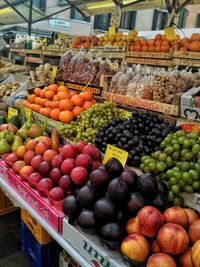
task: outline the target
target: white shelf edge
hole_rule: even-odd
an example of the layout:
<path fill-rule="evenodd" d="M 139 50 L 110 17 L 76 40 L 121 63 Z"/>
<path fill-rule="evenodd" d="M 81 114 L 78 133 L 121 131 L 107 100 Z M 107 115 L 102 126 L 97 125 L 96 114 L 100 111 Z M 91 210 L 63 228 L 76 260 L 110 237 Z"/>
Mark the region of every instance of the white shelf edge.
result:
<path fill-rule="evenodd" d="M 52 237 L 59 243 L 61 247 L 67 251 L 74 259 L 78 263 L 83 267 L 88 267 L 93 266 L 81 256 L 62 236 L 63 235 L 58 234 L 47 222 L 38 215 L 36 211 L 31 208 L 24 199 L 21 198 L 17 192 L 13 189 L 0 177 L 0 186 L 4 192 L 4 189 L 7 193 L 11 195 L 13 199 L 14 199 L 36 219 Z"/>

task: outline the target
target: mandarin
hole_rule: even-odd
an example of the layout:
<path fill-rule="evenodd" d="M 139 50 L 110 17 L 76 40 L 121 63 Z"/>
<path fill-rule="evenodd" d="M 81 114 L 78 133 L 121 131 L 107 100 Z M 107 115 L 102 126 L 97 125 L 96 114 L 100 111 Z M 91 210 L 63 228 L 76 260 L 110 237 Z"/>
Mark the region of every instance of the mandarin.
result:
<path fill-rule="evenodd" d="M 36 95 L 34 94 L 32 94 L 28 96 L 28 102 L 30 103 L 34 103 L 35 101 Z"/>
<path fill-rule="evenodd" d="M 52 101 L 51 104 L 51 108 L 54 109 L 59 107 L 59 101 Z"/>
<path fill-rule="evenodd" d="M 77 116 L 81 115 L 79 114 L 85 110 L 83 108 L 79 106 L 75 106 L 72 111 L 73 112 L 75 117 L 79 117 Z"/>
<path fill-rule="evenodd" d="M 52 108 L 44 108 L 43 113 L 44 116 L 49 117 L 50 117 L 51 109 Z"/>
<path fill-rule="evenodd" d="M 58 96 L 56 94 L 53 98 L 53 101 L 58 101 Z"/>
<path fill-rule="evenodd" d="M 75 94 L 77 95 L 73 95 L 71 98 L 71 99 L 73 102 L 75 106 L 81 106 L 83 104 L 84 100 L 84 99 L 81 95 Z"/>
<path fill-rule="evenodd" d="M 32 104 L 34 105 L 33 109 L 35 112 L 39 112 L 40 108 L 41 110 L 41 105 L 37 104 Z"/>
<path fill-rule="evenodd" d="M 34 90 L 34 92 L 36 96 L 40 96 L 41 89 L 36 87 Z"/>
<path fill-rule="evenodd" d="M 55 92 L 50 90 L 51 91 L 47 91 L 45 94 L 45 97 L 50 100 L 52 100 L 55 94 Z"/>
<path fill-rule="evenodd" d="M 57 92 L 59 87 L 59 86 L 55 84 L 52 84 L 49 86 L 52 91 Z"/>
<path fill-rule="evenodd" d="M 45 103 L 49 100 L 45 98 L 41 98 L 40 102 L 40 106 L 41 104 L 44 108 L 45 107 Z"/>
<path fill-rule="evenodd" d="M 87 109 L 89 108 L 94 104 L 90 101 L 85 101 L 82 106 L 82 108 L 86 110 Z"/>
<path fill-rule="evenodd" d="M 54 108 L 56 109 L 52 109 L 50 115 L 50 117 L 54 120 L 59 120 L 59 116 L 61 111 L 60 110 L 59 108 Z"/>
<path fill-rule="evenodd" d="M 71 96 L 76 95 L 76 92 L 72 91 L 69 91 L 70 96 L 73 97 Z"/>
<path fill-rule="evenodd" d="M 41 90 L 40 95 L 41 98 L 44 98 L 45 97 L 45 93 L 48 91 L 46 89 L 42 89 L 44 90 Z"/>
<path fill-rule="evenodd" d="M 46 101 L 45 106 L 45 107 L 50 108 L 51 108 L 52 101 Z"/>
<path fill-rule="evenodd" d="M 60 110 L 72 110 L 74 105 L 72 100 L 68 99 L 64 99 L 59 102 L 59 106 Z"/>
<path fill-rule="evenodd" d="M 60 91 L 60 93 L 59 91 L 57 95 L 58 99 L 58 100 L 69 99 L 70 97 L 70 96 L 69 92 L 65 91 Z"/>
<path fill-rule="evenodd" d="M 66 111 L 62 111 L 59 116 L 59 120 L 64 123 L 69 123 L 73 120 L 74 116 L 73 112 L 65 110 Z"/>
<path fill-rule="evenodd" d="M 35 101 L 36 104 L 40 104 L 41 100 L 41 97 L 37 97 L 36 96 Z"/>
<path fill-rule="evenodd" d="M 57 92 L 63 91 L 67 91 L 68 90 L 67 87 L 63 86 L 59 86 Z"/>
<path fill-rule="evenodd" d="M 81 92 L 80 95 L 81 96 L 83 97 L 85 101 L 92 101 L 93 97 L 93 94 L 89 91 L 83 91 L 85 92 Z"/>

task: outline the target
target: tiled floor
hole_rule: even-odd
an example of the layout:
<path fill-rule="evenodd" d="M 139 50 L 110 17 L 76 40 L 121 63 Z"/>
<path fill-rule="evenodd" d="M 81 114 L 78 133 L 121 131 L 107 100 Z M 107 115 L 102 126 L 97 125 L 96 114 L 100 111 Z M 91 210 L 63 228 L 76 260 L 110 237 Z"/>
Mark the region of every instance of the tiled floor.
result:
<path fill-rule="evenodd" d="M 18 210 L 0 217 L 0 267 L 30 267 L 32 266 L 21 249 L 20 227 L 20 211 Z"/>

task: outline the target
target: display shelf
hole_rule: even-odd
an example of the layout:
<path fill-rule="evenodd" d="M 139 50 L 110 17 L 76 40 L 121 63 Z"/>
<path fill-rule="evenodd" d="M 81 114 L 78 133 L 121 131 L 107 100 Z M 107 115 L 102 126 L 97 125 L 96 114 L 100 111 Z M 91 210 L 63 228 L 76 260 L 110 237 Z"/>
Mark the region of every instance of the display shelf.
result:
<path fill-rule="evenodd" d="M 171 60 L 160 59 L 154 58 L 144 58 L 136 57 L 138 58 L 134 57 L 126 57 L 126 62 L 132 64 L 136 64 L 151 65 L 155 66 L 172 67 L 173 65 L 173 61 Z"/>
<path fill-rule="evenodd" d="M 172 57 L 172 53 L 168 53 L 156 52 L 140 52 L 130 51 L 126 53 L 126 57 L 148 58 L 166 59 L 171 59 Z"/>
<path fill-rule="evenodd" d="M 82 266 L 89 266 L 87 267 L 93 266 L 81 256 L 67 241 L 50 226 L 48 222 L 47 222 L 42 218 L 40 217 L 36 211 L 32 209 L 30 205 L 13 189 L 7 182 L 3 180 L 1 176 L 0 177 L 0 186 L 3 191 L 12 196 L 12 199 L 18 203 L 20 207 L 26 209 L 44 228 L 60 245 L 64 249 Z"/>

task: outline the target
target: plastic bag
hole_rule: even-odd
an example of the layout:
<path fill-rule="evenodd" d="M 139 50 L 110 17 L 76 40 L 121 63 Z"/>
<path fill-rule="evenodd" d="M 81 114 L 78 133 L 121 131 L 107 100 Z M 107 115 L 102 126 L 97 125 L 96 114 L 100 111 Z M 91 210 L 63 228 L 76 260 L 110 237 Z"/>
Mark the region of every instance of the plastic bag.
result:
<path fill-rule="evenodd" d="M 153 100 L 153 86 L 152 88 L 153 76 L 151 75 L 145 75 L 143 79 L 143 83 L 144 85 L 142 97 L 143 99 L 152 100 Z"/>
<path fill-rule="evenodd" d="M 117 95 L 118 91 L 120 78 L 123 74 L 124 76 L 124 73 L 125 69 L 123 69 L 121 70 L 115 74 L 112 78 L 109 91 L 112 93 L 116 93 Z"/>
<path fill-rule="evenodd" d="M 140 85 L 140 82 L 142 78 L 142 75 L 139 73 L 137 73 L 130 81 L 127 88 L 126 95 L 129 96 L 136 97 L 136 93 Z"/>

